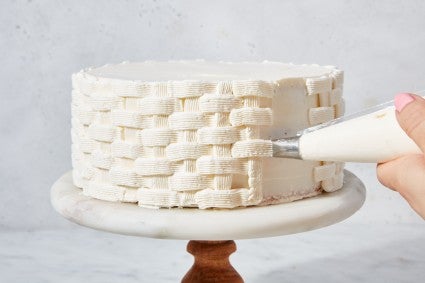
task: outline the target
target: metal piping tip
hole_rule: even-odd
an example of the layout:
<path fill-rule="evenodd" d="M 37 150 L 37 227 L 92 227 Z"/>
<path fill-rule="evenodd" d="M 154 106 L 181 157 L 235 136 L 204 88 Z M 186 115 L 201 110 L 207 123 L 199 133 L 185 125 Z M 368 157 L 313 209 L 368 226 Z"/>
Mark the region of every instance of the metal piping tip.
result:
<path fill-rule="evenodd" d="M 272 141 L 273 149 L 273 157 L 285 158 L 302 159 L 299 148 L 299 141 L 300 137 L 298 135 L 297 137 L 282 139 Z"/>

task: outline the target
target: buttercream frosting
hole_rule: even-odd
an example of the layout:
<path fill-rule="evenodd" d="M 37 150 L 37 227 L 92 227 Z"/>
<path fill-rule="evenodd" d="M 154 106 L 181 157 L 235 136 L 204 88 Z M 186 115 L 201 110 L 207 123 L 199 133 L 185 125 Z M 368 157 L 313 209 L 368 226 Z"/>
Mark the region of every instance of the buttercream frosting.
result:
<path fill-rule="evenodd" d="M 74 182 L 86 195 L 109 201 L 134 202 L 147 207 L 169 207 L 230 208 L 290 201 L 319 194 L 323 190 L 331 192 L 342 187 L 343 177 L 343 163 L 317 162 L 272 158 L 271 139 L 284 137 L 304 128 L 322 123 L 342 115 L 344 110 L 342 95 L 343 73 L 332 66 L 297 65 L 272 62 L 254 63 L 238 63 L 191 61 L 164 62 L 124 63 L 83 70 L 73 75 L 72 126 L 72 153 Z"/>

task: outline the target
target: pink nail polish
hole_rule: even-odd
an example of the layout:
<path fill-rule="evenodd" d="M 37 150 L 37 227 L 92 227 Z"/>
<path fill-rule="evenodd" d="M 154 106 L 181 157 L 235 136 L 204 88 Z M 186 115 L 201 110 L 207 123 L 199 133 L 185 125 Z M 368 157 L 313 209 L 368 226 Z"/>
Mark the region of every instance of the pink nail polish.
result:
<path fill-rule="evenodd" d="M 407 93 L 400 93 L 395 96 L 395 100 L 394 101 L 395 107 L 398 112 L 401 112 L 405 106 L 414 101 L 414 98 L 411 94 Z"/>

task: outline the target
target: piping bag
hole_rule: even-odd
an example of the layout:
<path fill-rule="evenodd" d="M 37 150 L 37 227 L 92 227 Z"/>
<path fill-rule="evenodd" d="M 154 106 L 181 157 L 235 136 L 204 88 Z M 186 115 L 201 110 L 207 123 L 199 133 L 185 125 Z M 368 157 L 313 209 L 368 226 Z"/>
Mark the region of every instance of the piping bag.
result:
<path fill-rule="evenodd" d="M 284 138 L 273 141 L 273 157 L 293 158 L 305 160 L 379 163 L 388 161 L 407 154 L 423 153 L 412 139 L 402 130 L 397 121 L 395 111 L 394 102 L 390 101 L 358 113 L 336 119 L 298 132 L 295 137 Z"/>

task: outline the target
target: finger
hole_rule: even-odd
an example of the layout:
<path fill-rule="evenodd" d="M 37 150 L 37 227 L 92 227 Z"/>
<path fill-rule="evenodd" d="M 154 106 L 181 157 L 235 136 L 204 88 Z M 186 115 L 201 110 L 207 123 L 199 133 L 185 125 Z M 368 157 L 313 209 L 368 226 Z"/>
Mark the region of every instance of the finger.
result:
<path fill-rule="evenodd" d="M 392 161 L 389 161 L 385 163 L 378 163 L 376 168 L 377 176 L 378 181 L 384 186 L 389 189 L 396 191 L 396 187 L 394 183 L 393 185 L 393 180 L 388 178 L 387 176 L 390 176 L 390 172 L 391 174 L 393 170 L 392 169 L 390 166 L 386 166 Z"/>
<path fill-rule="evenodd" d="M 407 134 L 419 147 L 425 153 L 425 99 L 419 96 L 412 94 L 407 93 L 398 94 L 395 98 L 396 114 L 397 119 L 401 127 Z"/>
<path fill-rule="evenodd" d="M 415 211 L 423 217 L 425 217 L 425 159 L 423 155 L 420 154 L 416 155 L 409 155 L 401 157 L 385 163 L 379 164 L 377 167 L 377 173 L 378 179 L 383 185 L 400 193 L 408 202 Z"/>

